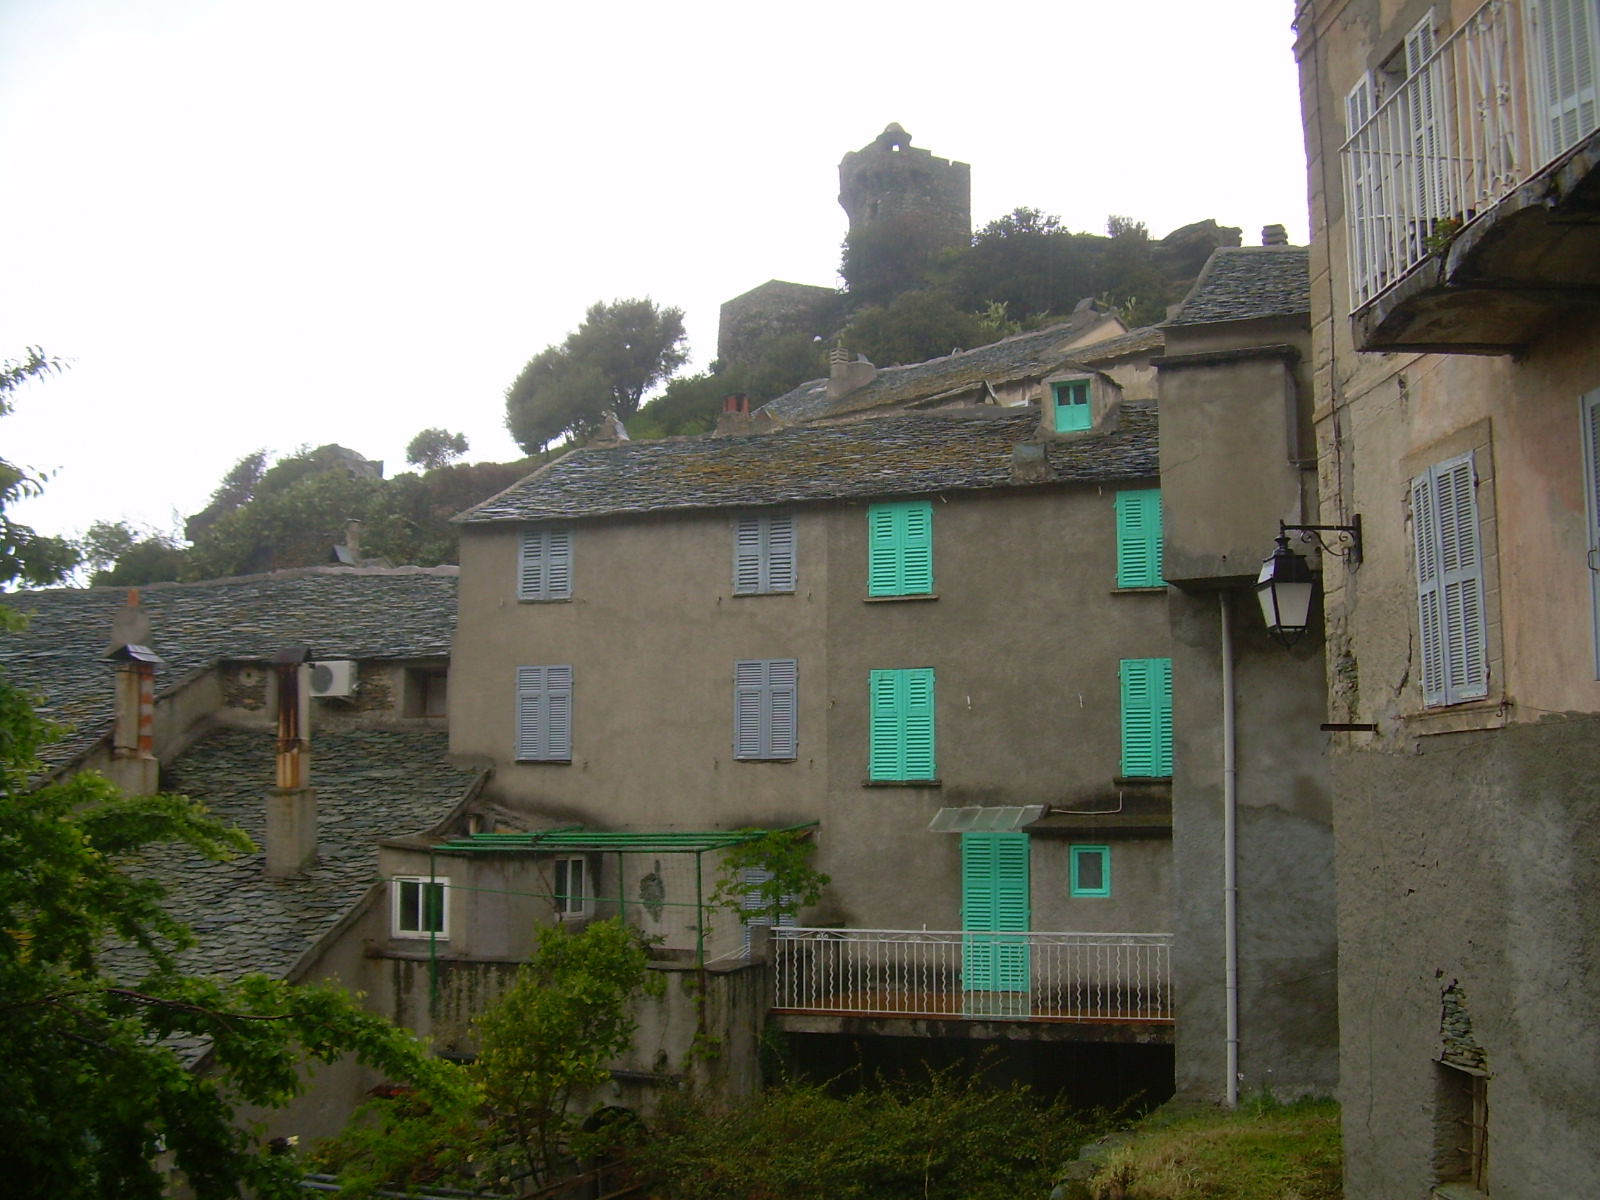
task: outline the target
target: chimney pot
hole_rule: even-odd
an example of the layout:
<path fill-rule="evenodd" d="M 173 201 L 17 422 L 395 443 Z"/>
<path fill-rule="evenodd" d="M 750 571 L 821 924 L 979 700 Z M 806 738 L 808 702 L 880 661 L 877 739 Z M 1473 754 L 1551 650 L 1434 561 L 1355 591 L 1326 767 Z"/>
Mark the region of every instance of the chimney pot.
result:
<path fill-rule="evenodd" d="M 1281 224 L 1272 224 L 1262 227 L 1262 246 L 1283 246 L 1288 244 L 1286 227 Z"/>

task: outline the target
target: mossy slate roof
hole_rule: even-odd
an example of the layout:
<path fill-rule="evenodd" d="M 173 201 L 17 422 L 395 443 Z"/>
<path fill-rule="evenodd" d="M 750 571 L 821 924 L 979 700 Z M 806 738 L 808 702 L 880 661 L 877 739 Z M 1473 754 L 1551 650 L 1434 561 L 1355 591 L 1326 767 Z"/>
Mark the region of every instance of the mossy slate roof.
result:
<path fill-rule="evenodd" d="M 447 733 L 430 730 L 312 730 L 312 780 L 317 792 L 319 858 L 301 874 L 285 879 L 267 878 L 261 852 L 218 864 L 173 846 L 146 853 L 135 870 L 160 878 L 170 889 L 164 906 L 194 930 L 199 942 L 179 956 L 189 974 L 232 980 L 252 971 L 285 978 L 307 950 L 338 923 L 378 880 L 376 843 L 379 839 L 430 830 L 454 810 L 474 775 L 447 762 Z M 275 735 L 272 729 L 215 730 L 170 766 L 166 786 L 206 803 L 213 814 L 243 829 L 260 845 L 265 838 L 266 794 L 274 785 Z M 138 952 L 125 947 L 106 952 L 105 964 L 128 979 L 137 978 Z M 184 1048 L 192 1056 L 205 1048 L 198 1044 Z"/>
<path fill-rule="evenodd" d="M 455 519 L 466 524 L 562 520 L 665 511 L 749 507 L 1012 487 L 1012 452 L 1018 444 L 1039 441 L 1040 410 L 981 408 L 898 414 L 836 425 L 803 426 L 764 434 L 630 443 L 574 451 Z M 1151 405 L 1124 405 L 1116 428 L 1101 435 L 1045 442 L 1049 483 L 1089 482 L 1154 477 L 1158 472 L 1157 421 Z"/>
<path fill-rule="evenodd" d="M 318 659 L 389 659 L 448 655 L 455 620 L 457 579 L 453 568 L 427 570 L 314 569 L 196 583 L 149 585 L 140 589 L 141 606 L 151 620 L 151 646 L 164 661 L 156 675 L 158 692 L 170 689 L 194 673 L 224 659 L 267 658 L 287 647 L 306 644 Z M 30 619 L 26 630 L 0 634 L 0 667 L 11 682 L 42 697 L 41 714 L 73 727 L 65 739 L 45 750 L 46 765 L 70 761 L 110 729 L 113 715 L 113 668 L 102 656 L 108 648 L 113 615 L 126 604 L 126 588 L 95 588 L 12 593 L 0 602 Z"/>
<path fill-rule="evenodd" d="M 904 405 L 979 386 L 984 383 L 1000 384 L 1043 375 L 1067 356 L 1066 346 L 1105 314 L 1088 311 L 1053 327 L 1018 335 L 984 346 L 913 364 L 883 367 L 869 384 L 833 402 L 827 399 L 827 378 L 810 381 L 762 406 L 758 411 L 786 423 L 798 423 L 860 412 L 867 409 Z"/>
<path fill-rule="evenodd" d="M 1310 312 L 1308 250 L 1302 246 L 1221 248 L 1214 252 L 1176 313 L 1167 323 L 1168 327 L 1300 315 Z"/>

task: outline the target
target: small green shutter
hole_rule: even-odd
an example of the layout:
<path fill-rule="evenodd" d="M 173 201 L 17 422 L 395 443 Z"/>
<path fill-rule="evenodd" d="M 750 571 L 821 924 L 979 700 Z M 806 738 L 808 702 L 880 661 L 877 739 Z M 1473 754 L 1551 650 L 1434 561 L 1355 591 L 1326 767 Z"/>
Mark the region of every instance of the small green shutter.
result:
<path fill-rule="evenodd" d="M 1085 378 L 1053 384 L 1052 391 L 1055 413 L 1054 428 L 1056 432 L 1072 432 L 1090 429 L 1092 425 L 1092 414 L 1090 402 L 1090 381 Z"/>
<path fill-rule="evenodd" d="M 1166 658 L 1122 660 L 1121 666 L 1122 716 L 1122 775 L 1132 777 L 1169 777 L 1172 773 L 1172 727 L 1171 660 Z"/>
<path fill-rule="evenodd" d="M 1120 491 L 1116 498 L 1117 544 L 1117 587 L 1164 587 L 1162 576 L 1162 514 L 1159 488 Z"/>

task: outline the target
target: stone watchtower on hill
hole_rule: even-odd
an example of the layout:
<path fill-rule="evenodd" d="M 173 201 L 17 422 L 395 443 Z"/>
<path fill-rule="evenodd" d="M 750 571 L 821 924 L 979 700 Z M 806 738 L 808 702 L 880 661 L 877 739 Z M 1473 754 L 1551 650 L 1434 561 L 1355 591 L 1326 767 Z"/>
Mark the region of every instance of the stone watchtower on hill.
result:
<path fill-rule="evenodd" d="M 859 150 L 846 153 L 839 164 L 840 186 L 839 202 L 849 217 L 849 237 L 876 224 L 903 217 L 914 217 L 927 224 L 942 248 L 965 245 L 971 234 L 971 170 L 968 164 L 935 157 L 928 150 L 912 147 L 911 136 L 897 123 L 891 123 L 875 140 Z"/>

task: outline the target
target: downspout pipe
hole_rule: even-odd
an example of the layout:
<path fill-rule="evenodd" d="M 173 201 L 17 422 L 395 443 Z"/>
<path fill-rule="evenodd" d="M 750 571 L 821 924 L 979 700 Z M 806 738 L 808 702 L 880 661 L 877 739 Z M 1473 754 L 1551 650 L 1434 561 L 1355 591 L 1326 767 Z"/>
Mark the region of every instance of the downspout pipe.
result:
<path fill-rule="evenodd" d="M 1221 649 L 1223 825 L 1223 886 L 1225 1005 L 1225 1103 L 1230 1108 L 1237 1106 L 1239 1087 L 1238 921 L 1237 852 L 1237 796 L 1236 723 L 1233 632 L 1229 591 L 1220 591 L 1219 598 Z"/>

